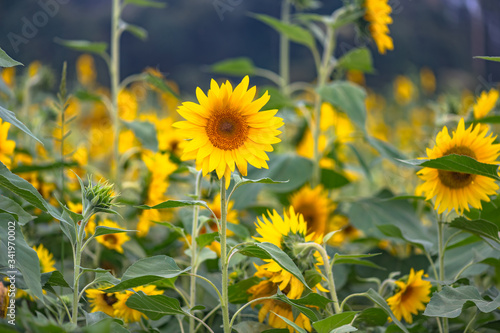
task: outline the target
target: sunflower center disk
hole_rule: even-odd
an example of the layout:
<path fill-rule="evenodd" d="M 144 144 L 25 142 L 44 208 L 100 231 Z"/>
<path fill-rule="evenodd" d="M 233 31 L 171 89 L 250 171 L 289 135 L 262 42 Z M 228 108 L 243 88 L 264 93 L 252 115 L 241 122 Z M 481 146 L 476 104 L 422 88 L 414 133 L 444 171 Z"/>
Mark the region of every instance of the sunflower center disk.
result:
<path fill-rule="evenodd" d="M 474 181 L 476 175 L 465 173 L 455 172 L 442 170 L 438 170 L 438 176 L 442 184 L 452 189 L 458 189 L 466 187 Z M 458 146 L 450 149 L 442 155 L 445 156 L 452 154 L 467 156 L 476 159 L 476 155 L 470 148 L 462 146 Z"/>
<path fill-rule="evenodd" d="M 244 117 L 236 111 L 229 110 L 222 112 L 214 112 L 208 121 L 206 129 L 207 135 L 211 143 L 216 147 L 223 150 L 231 150 L 236 149 L 244 144 L 248 136 L 249 127 Z"/>
<path fill-rule="evenodd" d="M 117 239 L 115 235 L 111 234 L 109 234 L 104 236 L 104 240 L 109 243 L 114 245 L 115 244 L 117 243 Z"/>
<path fill-rule="evenodd" d="M 117 298 L 114 295 L 108 296 L 108 294 L 104 294 L 103 298 L 107 305 L 111 306 L 115 303 L 117 302 Z"/>

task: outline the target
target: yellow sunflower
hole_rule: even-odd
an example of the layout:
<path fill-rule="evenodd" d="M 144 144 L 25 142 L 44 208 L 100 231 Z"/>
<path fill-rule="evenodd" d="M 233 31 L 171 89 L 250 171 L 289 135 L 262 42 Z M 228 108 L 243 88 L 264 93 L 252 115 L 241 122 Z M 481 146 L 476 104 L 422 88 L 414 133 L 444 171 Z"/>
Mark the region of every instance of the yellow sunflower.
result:
<path fill-rule="evenodd" d="M 413 83 L 408 77 L 401 75 L 396 77 L 394 84 L 394 93 L 396 101 L 401 105 L 405 105 L 411 102 L 414 98 L 417 92 Z"/>
<path fill-rule="evenodd" d="M 131 238 L 124 232 L 119 233 L 108 234 L 104 235 L 95 237 L 97 241 L 102 244 L 109 249 L 114 250 L 120 253 L 123 253 L 122 245 Z M 99 223 L 99 226 L 104 226 L 112 228 L 123 229 L 120 225 L 108 219 L 105 219 Z"/>
<path fill-rule="evenodd" d="M 480 96 L 476 103 L 473 107 L 474 118 L 479 119 L 484 117 L 495 107 L 499 97 L 499 91 L 495 89 L 492 89 L 488 92 L 483 91 Z"/>
<path fill-rule="evenodd" d="M 417 195 L 426 194 L 426 201 L 436 197 L 434 208 L 440 213 L 454 208 L 457 212 L 462 213 L 464 209 L 469 211 L 469 205 L 475 208 L 482 209 L 481 200 L 488 202 L 490 201 L 489 195 L 494 195 L 499 188 L 494 179 L 484 176 L 440 170 L 429 168 L 424 168 L 417 173 L 425 182 L 417 187 L 416 191 Z M 436 138 L 436 144 L 433 149 L 427 149 L 427 158 L 434 159 L 452 154 L 463 155 L 473 158 L 482 163 L 495 164 L 500 152 L 500 144 L 494 144 L 495 137 L 491 134 L 487 136 L 488 129 L 480 126 L 465 128 L 463 117 L 459 123 L 456 132 L 450 137 L 446 125 Z"/>
<path fill-rule="evenodd" d="M 237 167 L 243 176 L 247 176 L 247 162 L 257 168 L 268 168 L 267 162 L 268 158 L 266 152 L 274 151 L 271 145 L 281 141 L 277 136 L 282 132 L 278 130 L 283 124 L 283 119 L 274 116 L 279 110 L 258 111 L 271 99 L 267 92 L 260 98 L 252 102 L 256 92 L 255 86 L 248 90 L 249 79 L 247 75 L 237 87 L 233 88 L 228 80 L 220 86 L 213 80 L 207 97 L 199 87 L 196 92 L 199 104 L 188 102 L 183 103 L 176 111 L 187 121 L 176 122 L 173 126 L 182 130 L 182 134 L 191 140 L 185 145 L 182 160 L 196 159 L 196 168 L 203 170 L 204 175 L 215 170 L 220 180 L 225 175 L 226 189 L 229 185 L 231 172 Z"/>
<path fill-rule="evenodd" d="M 12 89 L 14 87 L 15 83 L 16 70 L 15 67 L 9 67 L 7 68 L 3 68 L 0 74 L 1 78 L 6 84 L 8 87 Z"/>
<path fill-rule="evenodd" d="M 133 288 L 134 292 L 128 290 L 123 293 L 115 293 L 117 300 L 113 305 L 114 311 L 114 316 L 121 318 L 128 323 L 139 321 L 142 317 L 148 318 L 141 312 L 130 308 L 126 305 L 126 302 L 129 298 L 135 292 L 141 291 L 148 295 L 160 295 L 163 293 L 161 290 L 157 290 L 154 285 L 142 286 Z"/>
<path fill-rule="evenodd" d="M 329 221 L 327 229 L 327 232 L 336 231 L 333 235 L 328 241 L 329 245 L 336 247 L 340 246 L 351 240 L 359 239 L 363 233 L 357 229 L 349 223 L 349 218 L 346 216 L 338 214 L 335 214 Z"/>
<path fill-rule="evenodd" d="M 85 86 L 91 85 L 95 82 L 97 74 L 95 69 L 95 65 L 94 58 L 89 54 L 84 54 L 78 57 L 76 66 L 77 72 L 77 78 L 80 83 Z"/>
<path fill-rule="evenodd" d="M 15 141 L 7 139 L 8 135 L 8 132 L 10 128 L 11 124 L 7 122 L 2 122 L 2 119 L 0 119 L 0 161 L 9 168 L 11 164 L 11 156 L 13 155 L 16 144 Z"/>
<path fill-rule="evenodd" d="M 336 207 L 336 204 L 328 197 L 328 193 L 324 190 L 322 185 L 317 186 L 313 189 L 308 185 L 306 185 L 290 197 L 290 205 L 293 206 L 296 213 L 301 214 L 306 222 L 308 232 L 313 232 L 318 235 L 325 233 L 328 220 L 331 214 Z"/>
<path fill-rule="evenodd" d="M 410 325 L 413 321 L 412 313 L 414 316 L 420 311 L 425 309 L 425 303 L 429 303 L 430 299 L 431 283 L 421 279 L 425 272 L 421 270 L 416 273 L 413 268 L 412 268 L 409 276 L 407 282 L 397 281 L 395 282 L 398 288 L 398 292 L 386 300 L 395 316 L 400 321 L 402 317 Z"/>
<path fill-rule="evenodd" d="M 392 24 L 393 21 L 390 15 L 392 11 L 392 7 L 388 4 L 389 0 L 365 0 L 364 5 L 366 10 L 364 18 L 368 23 L 368 28 L 378 48 L 379 54 L 385 54 L 387 50 L 393 50 L 394 47 L 392 38 L 389 35 L 389 30 L 388 25 Z"/>
<path fill-rule="evenodd" d="M 41 244 L 37 247 L 33 247 L 33 248 L 36 252 L 38 256 L 40 265 L 40 271 L 41 273 L 45 273 L 50 272 L 56 270 L 55 266 L 55 261 L 52 254 L 42 245 L 44 244 Z"/>
<path fill-rule="evenodd" d="M 297 254 L 294 250 L 295 244 L 312 241 L 318 243 L 322 241 L 322 235 L 308 232 L 306 222 L 301 214 L 296 214 L 292 205 L 288 212 L 285 210 L 282 218 L 275 210 L 272 213 L 268 211 L 269 219 L 264 215 L 261 220 L 257 219 L 256 226 L 256 230 L 260 237 L 253 237 L 260 242 L 269 242 L 279 247 L 292 258 L 299 269 L 303 272 L 310 269 L 314 269 L 319 270 L 318 266 L 324 264 L 320 255 L 316 250 L 313 254 L 314 260 L 311 260 L 311 252 Z M 270 292 L 275 291 L 277 287 L 291 299 L 297 299 L 301 297 L 305 289 L 305 287 L 300 280 L 287 271 L 283 269 L 274 261 L 270 259 L 264 260 L 266 264 L 260 266 L 256 266 L 257 271 L 255 275 L 265 279 L 247 291 L 251 294 L 252 299 L 261 297 L 265 291 Z M 292 310 L 289 306 L 275 302 L 262 302 L 263 305 L 259 312 L 259 320 L 263 321 L 267 314 L 271 311 L 278 313 L 287 318 L 293 318 Z M 288 327 L 288 325 L 280 318 L 270 314 L 269 319 L 269 324 L 274 327 Z M 298 325 L 309 330 L 311 329 L 310 322 L 308 318 L 300 315 L 293 321 Z M 318 283 L 312 290 L 328 291 Z"/>
<path fill-rule="evenodd" d="M 86 295 L 89 301 L 91 308 L 91 312 L 96 312 L 100 311 L 112 317 L 114 316 L 114 310 L 113 306 L 118 300 L 114 293 L 107 293 L 102 291 L 98 289 L 86 289 Z"/>
<path fill-rule="evenodd" d="M 134 121 L 137 116 L 138 107 L 138 103 L 136 98 L 134 94 L 127 90 L 121 90 L 118 95 L 118 112 L 121 119 L 127 121 Z"/>

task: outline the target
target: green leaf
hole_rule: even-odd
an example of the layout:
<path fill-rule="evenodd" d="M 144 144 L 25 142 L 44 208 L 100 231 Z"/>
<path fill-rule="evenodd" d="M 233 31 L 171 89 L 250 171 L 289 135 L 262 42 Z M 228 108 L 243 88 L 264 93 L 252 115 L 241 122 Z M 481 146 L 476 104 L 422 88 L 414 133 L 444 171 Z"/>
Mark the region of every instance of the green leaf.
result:
<path fill-rule="evenodd" d="M 336 29 L 347 24 L 349 24 L 357 20 L 365 15 L 365 10 L 357 6 L 347 5 L 340 8 L 334 12 L 333 16 L 333 20 L 329 23 L 332 28 Z"/>
<path fill-rule="evenodd" d="M 224 60 L 216 63 L 210 66 L 210 71 L 214 73 L 227 75 L 238 76 L 253 75 L 255 72 L 255 67 L 251 59 L 243 57 L 239 57 L 241 58 L 236 58 Z"/>
<path fill-rule="evenodd" d="M 42 288 L 50 291 L 54 293 L 55 293 L 53 287 L 57 286 L 69 288 L 71 289 L 70 285 L 67 283 L 63 276 L 61 272 L 60 272 L 56 270 L 50 272 L 41 274 L 41 280 Z"/>
<path fill-rule="evenodd" d="M 64 40 L 56 37 L 55 42 L 57 43 L 71 49 L 82 52 L 87 52 L 102 55 L 106 53 L 108 46 L 107 42 L 92 42 L 84 40 Z"/>
<path fill-rule="evenodd" d="M 4 50 L 0 48 L 0 67 L 12 67 L 20 65 L 23 66 L 23 64 L 11 58 Z"/>
<path fill-rule="evenodd" d="M 142 7 L 162 8 L 166 8 L 166 4 L 165 3 L 148 0 L 125 0 L 124 4 L 130 4 Z"/>
<path fill-rule="evenodd" d="M 385 269 L 369 261 L 362 260 L 361 258 L 367 258 L 379 255 L 380 254 L 363 254 L 345 255 L 341 255 L 337 253 L 335 253 L 334 258 L 334 263 L 335 265 L 342 264 L 346 264 L 361 265 L 379 269 Z"/>
<path fill-rule="evenodd" d="M 208 208 L 206 202 L 198 200 L 168 200 L 159 204 L 152 206 L 145 205 L 137 206 L 137 208 L 144 209 L 157 209 L 176 208 L 190 206 L 196 206 L 196 205 Z"/>
<path fill-rule="evenodd" d="M 271 333 L 282 333 L 282 332 L 278 331 L 275 331 L 278 329 L 273 329 L 268 325 L 261 323 L 257 321 L 241 321 L 240 323 L 234 324 L 232 328 L 239 333 L 262 333 L 266 332 Z M 287 331 L 283 333 L 288 333 L 289 333 L 288 329 L 284 329 Z"/>
<path fill-rule="evenodd" d="M 482 237 L 488 238 L 500 244 L 499 229 L 496 224 L 486 220 L 481 219 L 475 220 L 469 220 L 464 217 L 457 217 L 450 223 L 450 227 L 454 227 Z"/>
<path fill-rule="evenodd" d="M 337 66 L 347 70 L 358 70 L 367 73 L 373 73 L 373 66 L 372 57 L 370 52 L 368 48 L 362 47 L 363 48 L 354 49 L 348 52 L 341 57 L 338 61 Z"/>
<path fill-rule="evenodd" d="M 147 82 L 152 85 L 158 89 L 162 91 L 170 94 L 176 98 L 179 99 L 180 97 L 174 90 L 165 83 L 164 79 L 156 76 L 155 75 L 147 74 L 146 77 L 146 82 Z"/>
<path fill-rule="evenodd" d="M 127 269 L 123 275 L 120 283 L 111 288 L 105 290 L 108 292 L 115 292 L 151 283 L 162 279 L 175 277 L 191 269 L 189 267 L 183 270 L 180 269 L 172 258 L 162 255 L 161 255 L 151 257 L 138 260 Z"/>
<path fill-rule="evenodd" d="M 364 89 L 350 82 L 344 81 L 336 81 L 325 86 L 319 87 L 318 92 L 323 100 L 327 101 L 347 114 L 352 121 L 364 132 L 365 131 L 366 113 L 365 101 L 366 93 Z"/>
<path fill-rule="evenodd" d="M 349 324 L 352 322 L 358 311 L 347 311 L 342 313 L 336 314 L 325 319 L 318 321 L 314 322 L 312 325 L 318 333 L 329 333 L 333 330 Z"/>
<path fill-rule="evenodd" d="M 243 304 L 248 302 L 249 295 L 247 291 L 249 288 L 259 283 L 261 279 L 253 275 L 253 277 L 243 280 L 229 286 L 228 289 L 229 302 L 233 304 Z"/>
<path fill-rule="evenodd" d="M 401 162 L 414 166 L 427 167 L 442 170 L 454 172 L 472 174 L 479 175 L 495 179 L 496 180 L 500 180 L 500 178 L 497 174 L 498 165 L 482 163 L 468 156 L 462 155 L 451 154 L 435 159 L 402 160 Z"/>
<path fill-rule="evenodd" d="M 476 56 L 472 58 L 478 59 L 489 60 L 489 61 L 500 62 L 500 57 L 484 56 Z"/>
<path fill-rule="evenodd" d="M 43 144 L 26 126 L 20 121 L 16 118 L 15 113 L 0 106 L 0 118 L 4 121 L 8 122 L 18 128 L 25 133 L 43 145 Z"/>
<path fill-rule="evenodd" d="M 350 184 L 350 181 L 343 175 L 331 169 L 323 169 L 322 167 L 321 172 L 321 184 L 327 189 L 334 189 L 342 187 L 346 185 Z"/>
<path fill-rule="evenodd" d="M 120 324 L 121 321 L 112 318 L 104 314 L 108 318 L 104 318 L 97 322 L 92 324 L 88 324 L 83 328 L 83 332 L 88 333 L 129 333 L 130 331 L 125 328 L 122 324 Z M 95 315 L 96 313 L 90 313 L 90 315 Z M 101 313 L 103 312 L 96 312 Z"/>
<path fill-rule="evenodd" d="M 284 321 L 289 325 L 294 328 L 297 332 L 302 333 L 306 333 L 308 332 L 304 329 L 300 327 L 292 321 L 287 318 L 284 317 L 278 314 L 273 312 L 276 316 L 280 318 Z"/>
<path fill-rule="evenodd" d="M 381 140 L 371 136 L 367 135 L 366 139 L 370 145 L 378 151 L 383 157 L 400 164 L 404 164 L 401 160 L 405 160 L 406 156 L 392 145 L 387 142 Z"/>
<path fill-rule="evenodd" d="M 248 184 L 282 184 L 290 182 L 288 180 L 284 181 L 276 181 L 269 178 L 263 178 L 255 180 L 248 179 L 244 178 L 241 178 L 237 175 L 233 176 L 236 182 L 234 186 L 234 190 L 235 190 L 241 186 Z"/>
<path fill-rule="evenodd" d="M 483 299 L 476 288 L 472 286 L 462 286 L 455 288 L 446 286 L 439 292 L 434 293 L 424 312 L 424 315 L 432 317 L 457 318 L 461 313 L 463 307 L 466 302 L 473 302 L 481 312 L 488 313 L 493 311 L 500 307 L 500 293 L 493 301 L 487 301 Z"/>
<path fill-rule="evenodd" d="M 130 296 L 126 302 L 127 306 L 143 313 L 150 319 L 157 320 L 161 318 L 166 315 L 188 315 L 181 307 L 178 300 L 174 298 L 169 297 L 162 295 L 152 295 L 150 296 L 145 294 L 141 291 L 140 291 Z"/>
<path fill-rule="evenodd" d="M 405 326 L 396 318 L 389 306 L 385 300 L 382 296 L 372 289 L 370 288 L 366 293 L 367 297 L 369 297 L 372 301 L 383 309 L 387 315 L 389 315 L 393 321 L 403 332 L 408 333 L 409 333 Z"/>
<path fill-rule="evenodd" d="M 284 269 L 289 272 L 302 282 L 307 289 L 310 289 L 307 284 L 302 274 L 298 268 L 288 255 L 275 245 L 271 243 L 266 242 L 260 243 L 256 242 L 254 245 L 248 246 L 243 248 L 237 251 L 243 254 L 249 256 L 249 255 L 258 257 L 262 259 L 273 259 L 278 265 Z M 257 248 L 263 251 L 255 251 L 256 247 Z M 253 252 L 249 252 L 248 249 L 253 249 Z"/>
<path fill-rule="evenodd" d="M 214 232 L 212 233 L 207 233 L 199 235 L 196 239 L 196 241 L 199 247 L 204 247 L 210 244 L 214 241 L 215 241 L 215 238 L 219 236 L 218 232 Z"/>
<path fill-rule="evenodd" d="M 41 281 L 40 265 L 37 253 L 26 242 L 23 234 L 17 221 L 15 221 L 14 217 L 8 214 L 0 213 L 0 249 L 3 254 L 1 259 L 6 262 L 1 262 L 0 266 L 4 267 L 8 267 L 9 271 L 15 271 L 17 269 L 21 273 L 26 284 L 32 294 L 38 298 L 44 303 Z M 12 259 L 7 255 L 14 252 L 15 256 L 15 264 L 11 265 L 7 260 Z M 8 239 L 9 231 L 14 233 L 14 241 Z M 14 246 L 14 251 L 9 251 L 9 246 Z M 12 231 L 12 225 L 15 228 Z"/>
<path fill-rule="evenodd" d="M 309 306 L 317 306 L 324 309 L 326 305 L 332 301 L 318 294 L 314 293 L 310 293 L 304 297 L 297 299 L 290 299 L 284 294 L 279 290 L 277 294 L 273 296 L 275 299 L 280 300 L 288 304 L 296 309 L 302 313 L 306 316 L 312 321 L 318 321 L 318 316 Z"/>
<path fill-rule="evenodd" d="M 62 163 L 61 161 L 56 161 L 58 162 L 49 163 L 37 164 L 27 165 L 23 165 L 16 167 L 11 170 L 13 174 L 14 173 L 18 174 L 31 172 L 38 171 L 45 171 L 63 168 L 78 167 L 78 163 L 76 162 L 66 162 Z"/>
<path fill-rule="evenodd" d="M 110 227 L 104 226 L 98 226 L 95 228 L 94 237 L 102 236 L 103 235 L 121 233 L 134 231 L 132 230 L 128 230 L 117 228 Z"/>
<path fill-rule="evenodd" d="M 238 224 L 230 223 L 228 222 L 226 227 L 236 235 L 242 239 L 245 239 L 251 236 L 248 230 L 245 226 Z"/>
<path fill-rule="evenodd" d="M 366 326 L 383 326 L 387 321 L 387 314 L 382 309 L 378 308 L 367 308 L 360 313 L 355 319 L 353 325 L 356 327 L 360 326 L 360 324 Z"/>
<path fill-rule="evenodd" d="M 147 121 L 133 121 L 129 122 L 123 121 L 126 127 L 132 130 L 143 146 L 148 149 L 154 151 L 158 150 L 157 132 L 155 126 L 155 125 Z"/>
<path fill-rule="evenodd" d="M 143 41 L 147 40 L 148 38 L 148 31 L 145 29 L 139 26 L 138 26 L 128 23 L 122 21 L 125 27 L 125 30 L 129 32 L 139 39 Z"/>
<path fill-rule="evenodd" d="M 415 239 L 405 236 L 399 227 L 391 224 L 387 224 L 385 225 L 381 225 L 375 226 L 386 236 L 396 238 L 403 240 L 421 249 L 424 249 L 430 253 L 432 249 L 433 245 L 431 242 L 425 240 Z"/>
<path fill-rule="evenodd" d="M 291 24 L 284 23 L 279 20 L 267 15 L 261 14 L 251 14 L 251 16 L 257 19 L 270 26 L 279 32 L 287 37 L 292 41 L 296 43 L 304 45 L 311 49 L 317 48 L 316 47 L 313 35 L 305 29 L 299 26 Z"/>
<path fill-rule="evenodd" d="M 15 217 L 20 225 L 24 225 L 29 222 L 36 218 L 27 213 L 18 203 L 7 197 L 0 195 L 0 213 L 6 213 L 11 215 Z"/>
<path fill-rule="evenodd" d="M 73 94 L 75 97 L 82 101 L 100 102 L 102 101 L 102 97 L 99 95 L 89 91 L 83 90 L 79 90 Z"/>

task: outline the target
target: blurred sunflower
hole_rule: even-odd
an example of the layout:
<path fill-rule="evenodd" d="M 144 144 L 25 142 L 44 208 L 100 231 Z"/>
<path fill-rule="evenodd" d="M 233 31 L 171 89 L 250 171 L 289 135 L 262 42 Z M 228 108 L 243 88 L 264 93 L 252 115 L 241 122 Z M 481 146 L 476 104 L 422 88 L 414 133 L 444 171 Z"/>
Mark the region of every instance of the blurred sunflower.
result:
<path fill-rule="evenodd" d="M 55 261 L 53 255 L 42 245 L 44 244 L 41 244 L 37 247 L 33 246 L 33 248 L 36 252 L 38 256 L 40 265 L 40 271 L 41 273 L 45 273 L 50 272 L 56 270 L 55 266 Z"/>
<path fill-rule="evenodd" d="M 95 237 L 95 239 L 109 249 L 114 250 L 120 253 L 123 253 L 122 245 L 131 238 L 124 232 L 119 233 L 108 234 L 104 235 Z M 104 226 L 112 228 L 120 229 L 124 229 L 119 225 L 115 222 L 108 219 L 105 219 L 99 223 L 99 226 Z"/>
<path fill-rule="evenodd" d="M 89 54 L 84 54 L 79 56 L 77 60 L 76 66 L 77 72 L 77 79 L 83 86 L 87 86 L 92 84 L 95 82 L 97 74 L 96 72 L 94 58 Z"/>
<path fill-rule="evenodd" d="M 271 98 L 266 91 L 262 97 L 252 102 L 256 92 L 255 86 L 248 90 L 249 79 L 247 75 L 234 90 L 228 80 L 220 86 L 213 79 L 207 97 L 201 89 L 197 88 L 196 93 L 199 104 L 185 101 L 176 111 L 187 120 L 176 122 L 173 126 L 181 129 L 184 136 L 191 139 L 185 146 L 181 160 L 195 159 L 197 169 L 202 169 L 204 175 L 215 170 L 219 179 L 225 177 L 226 189 L 229 185 L 231 172 L 237 167 L 243 176 L 247 176 L 247 162 L 258 168 L 268 168 L 267 162 L 268 158 L 266 152 L 274 151 L 272 145 L 281 141 L 277 136 L 282 132 L 278 130 L 283 124 L 282 119 L 274 116 L 279 110 L 259 111 Z"/>
<path fill-rule="evenodd" d="M 172 127 L 173 122 L 173 118 L 166 118 L 161 120 L 157 120 L 155 123 L 157 131 L 158 149 L 160 151 L 167 151 L 176 156 L 180 157 L 181 153 L 183 149 L 183 145 L 186 143 L 183 139 L 181 135 L 180 130 Z"/>
<path fill-rule="evenodd" d="M 6 67 L 8 68 L 3 68 L 1 72 L 1 77 L 2 79 L 8 87 L 12 89 L 14 87 L 15 83 L 16 70 L 15 67 Z"/>
<path fill-rule="evenodd" d="M 483 91 L 480 96 L 476 103 L 474 104 L 473 108 L 474 118 L 479 119 L 484 117 L 495 107 L 499 97 L 499 91 L 495 89 L 492 89 L 488 92 Z"/>
<path fill-rule="evenodd" d="M 118 150 L 120 154 L 123 154 L 133 148 L 140 147 L 141 143 L 139 141 L 136 137 L 133 131 L 129 129 L 130 130 L 125 130 L 121 131 L 119 135 Z"/>
<path fill-rule="evenodd" d="M 234 201 L 228 201 L 227 204 L 227 214 L 226 218 L 228 223 L 239 224 L 238 214 L 237 210 L 233 209 Z M 207 203 L 207 205 L 212 211 L 219 220 L 221 217 L 221 212 L 220 208 L 221 204 L 221 198 L 220 193 L 216 195 L 211 203 Z M 201 233 L 207 232 L 207 227 L 211 230 L 212 233 L 218 231 L 217 224 L 213 221 L 209 221 L 207 226 L 202 228 Z M 217 241 L 215 241 L 208 245 L 208 246 L 212 251 L 216 252 L 219 257 L 220 255 L 220 243 Z M 227 230 L 227 237 L 233 236 L 234 234 L 231 230 Z"/>
<path fill-rule="evenodd" d="M 136 98 L 134 94 L 127 90 L 121 90 L 118 95 L 118 112 L 121 119 L 125 121 L 134 121 L 137 116 L 138 107 L 138 103 Z"/>
<path fill-rule="evenodd" d="M 114 316 L 121 318 L 128 323 L 140 321 L 141 317 L 147 318 L 142 312 L 129 308 L 126 303 L 130 296 L 139 291 L 143 292 L 147 295 L 160 295 L 164 293 L 160 290 L 157 290 L 155 285 L 151 285 L 147 286 L 142 286 L 133 288 L 134 291 L 127 290 L 123 293 L 116 293 L 115 296 L 118 300 L 113 304 L 114 312 Z"/>
<path fill-rule="evenodd" d="M 399 290 L 392 296 L 387 299 L 387 302 L 397 319 L 400 320 L 404 318 L 407 323 L 410 324 L 414 321 L 412 315 L 416 315 L 420 311 L 425 309 L 425 303 L 429 303 L 430 299 L 431 283 L 421 279 L 425 272 L 421 270 L 416 273 L 412 267 L 409 277 L 406 282 L 400 281 L 395 282 Z"/>
<path fill-rule="evenodd" d="M 296 244 L 311 241 L 319 243 L 322 239 L 322 235 L 307 232 L 307 224 L 302 214 L 296 214 L 291 205 L 288 214 L 285 210 L 282 218 L 276 211 L 268 212 L 269 219 L 264 215 L 261 220 L 257 218 L 256 230 L 260 237 L 253 237 L 260 242 L 270 242 L 277 246 L 291 257 L 302 272 L 313 269 L 318 270 L 318 266 L 324 264 L 320 255 L 316 250 L 311 257 L 311 251 L 297 251 Z M 297 299 L 301 297 L 305 289 L 304 285 L 293 275 L 279 266 L 274 260 L 263 260 L 267 263 L 257 267 L 255 275 L 265 279 L 258 284 L 250 288 L 248 292 L 252 299 L 273 295 L 278 288 L 291 299 Z M 269 313 L 269 325 L 278 328 L 288 328 L 293 333 L 293 328 L 289 327 L 283 320 L 275 316 L 270 312 L 275 312 L 293 321 L 298 325 L 310 331 L 312 325 L 307 317 L 300 315 L 294 320 L 292 310 L 290 306 L 274 300 L 259 302 L 262 306 L 259 312 L 259 320 L 263 321 Z M 319 283 L 313 287 L 313 291 L 317 290 L 326 291 Z"/>
<path fill-rule="evenodd" d="M 329 221 L 327 229 L 328 232 L 339 230 L 328 240 L 328 244 L 331 246 L 337 247 L 342 245 L 349 241 L 357 239 L 362 236 L 362 232 L 350 224 L 348 217 L 340 214 L 335 214 Z"/>
<path fill-rule="evenodd" d="M 430 68 L 426 67 L 423 67 L 420 71 L 420 83 L 425 93 L 430 95 L 434 93 L 436 89 L 436 78 L 433 72 Z"/>
<path fill-rule="evenodd" d="M 8 132 L 10 128 L 11 124 L 7 122 L 3 122 L 0 118 L 0 161 L 10 169 L 11 163 L 11 156 L 13 155 L 16 144 L 15 141 L 7 139 L 8 135 Z"/>
<path fill-rule="evenodd" d="M 397 102 L 401 105 L 405 105 L 411 102 L 414 98 L 417 92 L 413 83 L 408 77 L 401 75 L 396 77 L 394 84 L 394 95 Z"/>
<path fill-rule="evenodd" d="M 104 292 L 99 289 L 86 289 L 86 295 L 89 301 L 91 308 L 91 312 L 98 312 L 100 311 L 112 317 L 114 316 L 114 310 L 113 305 L 118 301 L 114 293 L 108 293 Z"/>
<path fill-rule="evenodd" d="M 294 207 L 295 212 L 302 215 L 307 225 L 307 232 L 316 234 L 317 235 L 321 235 L 326 232 L 327 224 L 329 218 L 331 214 L 336 208 L 336 204 L 328 197 L 328 193 L 324 189 L 322 185 L 317 186 L 313 189 L 308 185 L 306 185 L 290 197 L 290 205 Z"/>
<path fill-rule="evenodd" d="M 96 216 L 94 215 L 93 215 L 86 224 L 85 229 L 86 236 L 88 236 L 94 233 L 96 225 L 95 220 Z M 80 214 L 82 214 L 83 210 L 82 204 L 78 203 L 68 202 L 67 204 L 69 209 L 73 212 Z"/>
<path fill-rule="evenodd" d="M 364 18 L 368 23 L 368 28 L 378 48 L 379 54 L 385 54 L 387 50 L 393 50 L 394 47 L 392 38 L 389 35 L 389 30 L 388 25 L 392 24 L 393 20 L 390 16 L 392 9 L 390 5 L 388 4 L 389 0 L 365 0 L 364 5 L 366 10 Z"/>
<path fill-rule="evenodd" d="M 416 173 L 425 182 L 417 187 L 416 191 L 417 195 L 426 194 L 426 201 L 436 197 L 434 209 L 438 210 L 438 214 L 454 208 L 457 212 L 462 213 L 464 209 L 469 211 L 469 205 L 475 208 L 482 209 L 481 200 L 488 202 L 490 201 L 489 195 L 494 195 L 499 188 L 494 179 L 485 176 L 440 170 L 429 168 L 424 168 Z M 427 155 L 429 159 L 434 159 L 452 154 L 469 156 L 482 163 L 497 164 L 497 159 L 500 154 L 500 144 L 493 144 L 497 136 L 487 135 L 488 129 L 480 126 L 466 128 L 462 117 L 456 130 L 450 138 L 446 125 L 436 138 L 436 144 L 433 149 L 427 149 Z"/>

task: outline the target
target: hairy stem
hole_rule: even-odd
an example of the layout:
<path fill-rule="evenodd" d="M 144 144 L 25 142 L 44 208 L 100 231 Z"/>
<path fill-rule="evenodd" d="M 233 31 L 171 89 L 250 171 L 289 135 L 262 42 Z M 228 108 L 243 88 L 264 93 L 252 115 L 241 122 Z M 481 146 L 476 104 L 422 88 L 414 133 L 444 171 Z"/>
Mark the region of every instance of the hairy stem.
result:
<path fill-rule="evenodd" d="M 196 276 L 198 264 L 197 262 L 198 258 L 198 252 L 196 240 L 198 232 L 198 224 L 199 206 L 195 205 L 193 209 L 192 234 L 191 232 L 191 265 L 193 274 L 190 278 L 190 297 L 189 304 L 190 308 L 194 308 L 196 301 Z M 202 171 L 199 171 L 196 179 L 195 188 L 195 192 L 196 200 L 199 200 L 200 196 L 200 189 L 201 185 Z M 190 317 L 189 322 L 189 332 L 194 332 L 195 328 L 195 319 L 192 317 Z"/>
<path fill-rule="evenodd" d="M 121 36 L 120 25 L 121 0 L 113 0 L 112 7 L 112 22 L 111 45 L 111 60 L 109 68 L 111 81 L 112 114 L 113 122 L 113 158 L 114 178 L 117 189 L 119 192 L 120 180 L 119 152 L 118 148 L 120 128 L 120 121 L 118 111 L 119 80 L 120 78 L 120 59 L 119 55 L 120 45 L 120 34 Z"/>
<path fill-rule="evenodd" d="M 227 246 L 226 242 L 227 234 L 227 210 L 226 197 L 225 176 L 220 181 L 221 210 L 220 233 L 221 255 L 222 283 L 222 295 L 221 306 L 222 310 L 223 320 L 224 333 L 231 333 L 229 318 L 229 314 L 228 283 L 228 264 L 226 260 L 227 254 Z"/>

